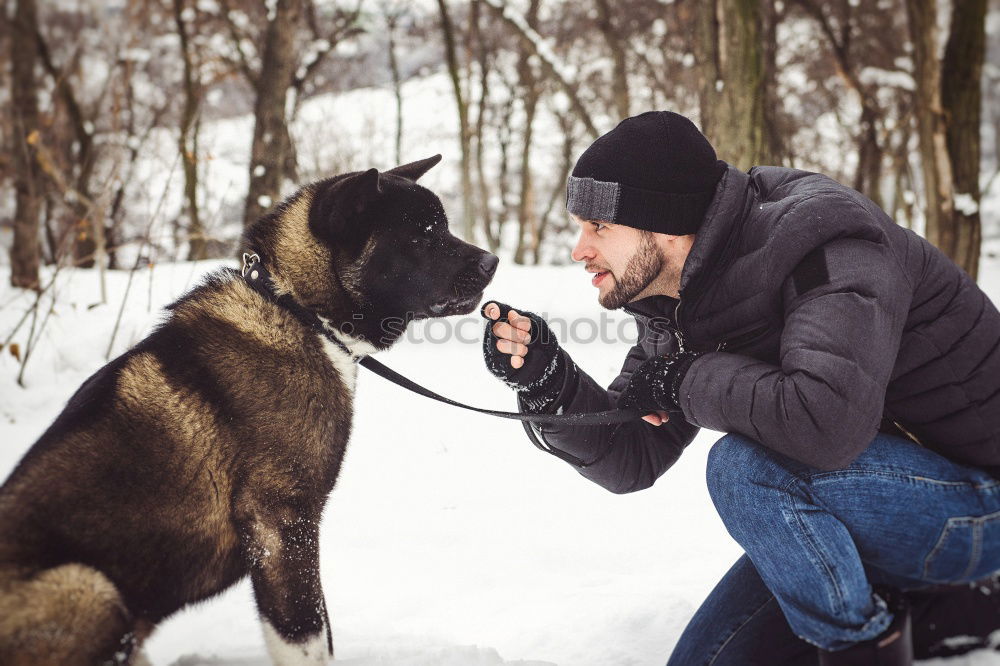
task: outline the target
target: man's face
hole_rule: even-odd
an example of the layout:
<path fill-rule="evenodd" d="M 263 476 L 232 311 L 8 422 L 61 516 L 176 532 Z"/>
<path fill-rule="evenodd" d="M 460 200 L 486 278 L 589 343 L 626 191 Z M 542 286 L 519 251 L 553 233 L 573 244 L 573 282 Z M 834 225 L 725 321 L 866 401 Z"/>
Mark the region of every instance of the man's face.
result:
<path fill-rule="evenodd" d="M 595 274 L 591 282 L 599 289 L 598 300 L 602 306 L 611 310 L 618 309 L 628 303 L 653 294 L 664 294 L 677 298 L 680 281 L 681 270 L 693 237 L 669 237 L 603 221 L 582 220 L 576 216 L 571 216 L 580 228 L 580 236 L 571 256 L 574 260 L 585 262 L 586 271 Z M 672 256 L 663 248 L 671 245 L 668 239 L 690 238 L 691 242 L 681 243 L 677 249 L 684 252 L 678 256 Z"/>

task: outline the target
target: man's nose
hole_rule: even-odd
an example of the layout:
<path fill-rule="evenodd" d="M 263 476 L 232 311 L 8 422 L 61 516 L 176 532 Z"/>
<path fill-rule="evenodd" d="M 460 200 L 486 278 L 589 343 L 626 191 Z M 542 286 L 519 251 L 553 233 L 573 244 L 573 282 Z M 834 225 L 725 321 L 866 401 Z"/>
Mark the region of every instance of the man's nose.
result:
<path fill-rule="evenodd" d="M 587 242 L 583 233 L 581 233 L 575 246 L 571 254 L 571 258 L 576 262 L 584 261 L 594 256 L 593 248 Z"/>

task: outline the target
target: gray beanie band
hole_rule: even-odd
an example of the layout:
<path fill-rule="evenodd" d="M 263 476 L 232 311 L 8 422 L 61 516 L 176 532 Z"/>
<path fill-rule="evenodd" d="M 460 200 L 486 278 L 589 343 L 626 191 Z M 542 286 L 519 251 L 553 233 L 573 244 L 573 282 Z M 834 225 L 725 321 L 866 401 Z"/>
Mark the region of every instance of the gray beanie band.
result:
<path fill-rule="evenodd" d="M 676 235 L 695 234 L 700 226 L 702 216 L 714 194 L 714 188 L 703 192 L 677 193 L 647 190 L 613 182 L 599 181 L 592 178 L 569 176 L 567 184 L 567 211 L 584 220 L 601 220 L 624 225 L 648 231 Z"/>

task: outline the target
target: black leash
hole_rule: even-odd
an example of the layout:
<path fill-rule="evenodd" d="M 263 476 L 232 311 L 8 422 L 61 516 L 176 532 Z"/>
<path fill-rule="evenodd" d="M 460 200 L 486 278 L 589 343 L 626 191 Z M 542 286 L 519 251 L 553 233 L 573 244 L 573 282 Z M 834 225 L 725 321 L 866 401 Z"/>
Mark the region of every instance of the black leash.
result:
<path fill-rule="evenodd" d="M 643 414 L 637 409 L 613 409 L 600 412 L 561 414 L 531 414 L 493 410 L 468 405 L 440 395 L 398 373 L 370 356 L 358 357 L 324 325 L 316 313 L 301 305 L 288 294 L 276 294 L 269 273 L 263 266 L 258 254 L 244 253 L 242 275 L 247 284 L 270 301 L 284 308 L 305 325 L 313 329 L 341 349 L 357 363 L 383 378 L 401 387 L 425 397 L 457 407 L 497 417 L 548 425 L 602 425 L 622 423 L 640 418 Z"/>
<path fill-rule="evenodd" d="M 549 425 L 599 425 L 620 423 L 640 418 L 641 414 L 635 409 L 624 410 L 616 409 L 599 412 L 560 414 L 531 414 L 493 410 L 471 406 L 440 395 L 416 383 L 367 355 L 358 361 L 360 365 L 389 381 L 422 396 L 454 406 L 492 416 Z"/>

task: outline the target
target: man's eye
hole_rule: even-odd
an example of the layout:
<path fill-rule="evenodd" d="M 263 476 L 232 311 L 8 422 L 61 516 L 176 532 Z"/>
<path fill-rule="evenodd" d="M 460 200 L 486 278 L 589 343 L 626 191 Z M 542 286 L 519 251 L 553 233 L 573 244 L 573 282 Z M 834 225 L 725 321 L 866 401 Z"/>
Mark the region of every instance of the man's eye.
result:
<path fill-rule="evenodd" d="M 603 230 L 607 228 L 607 225 L 606 225 L 599 223 L 592 223 L 595 232 Z"/>

